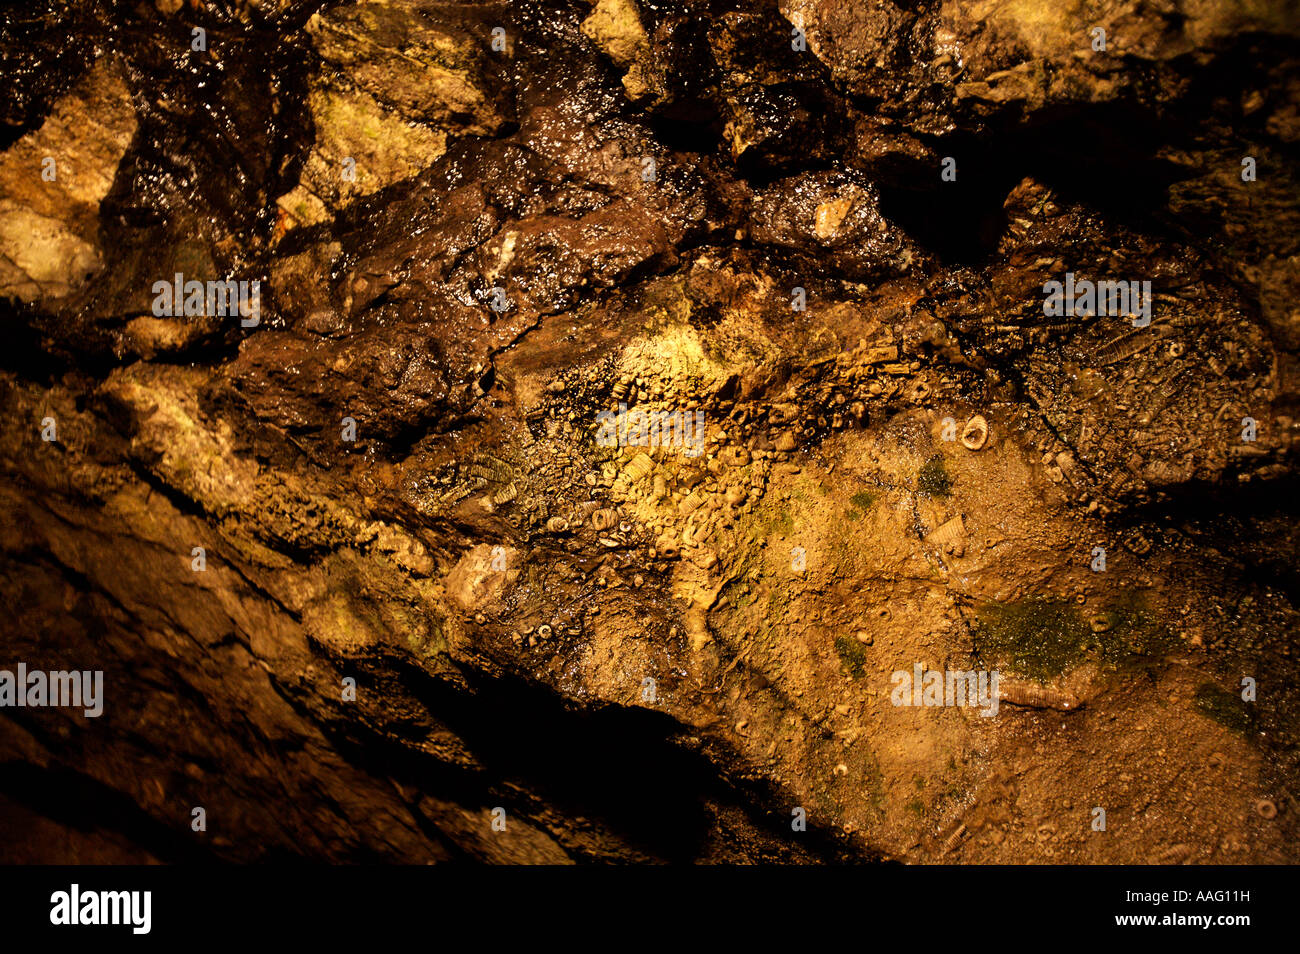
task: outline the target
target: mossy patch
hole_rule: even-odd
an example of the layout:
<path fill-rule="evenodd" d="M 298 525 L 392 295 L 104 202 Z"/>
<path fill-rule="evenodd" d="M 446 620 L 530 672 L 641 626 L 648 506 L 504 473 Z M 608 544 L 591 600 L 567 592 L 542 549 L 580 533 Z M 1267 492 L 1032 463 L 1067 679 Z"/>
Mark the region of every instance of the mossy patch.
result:
<path fill-rule="evenodd" d="M 1015 603 L 991 603 L 981 608 L 973 627 L 977 646 L 993 663 L 1037 679 L 1046 679 L 1059 675 L 1082 658 L 1092 640 L 1093 634 L 1074 604 L 1063 600 L 1054 600 L 1034 597 Z"/>
<path fill-rule="evenodd" d="M 883 773 L 873 752 L 869 752 L 864 766 L 862 783 L 864 792 L 871 807 L 877 814 L 883 814 L 885 803 L 884 778 Z"/>
<path fill-rule="evenodd" d="M 851 521 L 859 521 L 871 507 L 875 500 L 875 495 L 868 490 L 862 490 L 853 494 L 850 499 L 852 506 L 846 513 L 847 519 Z"/>
<path fill-rule="evenodd" d="M 773 510 L 769 517 L 769 522 L 766 524 L 771 532 L 783 535 L 791 535 L 794 530 L 794 521 L 789 509 L 784 506 Z"/>
<path fill-rule="evenodd" d="M 1249 730 L 1252 720 L 1251 714 L 1246 704 L 1237 693 L 1223 688 L 1213 683 L 1205 683 L 1198 687 L 1194 695 L 1194 707 L 1204 715 L 1235 732 L 1244 733 Z"/>
<path fill-rule="evenodd" d="M 754 510 L 748 519 L 739 523 L 743 533 L 756 530 L 764 536 L 793 534 L 794 528 L 794 519 L 789 507 L 766 497 Z"/>
<path fill-rule="evenodd" d="M 953 482 L 945 467 L 943 457 L 939 455 L 934 455 L 923 464 L 918 472 L 917 485 L 919 491 L 933 497 L 945 497 L 950 496 Z"/>
<path fill-rule="evenodd" d="M 861 678 L 865 673 L 865 667 L 866 655 L 864 646 L 851 636 L 841 635 L 836 638 L 834 644 L 844 670 L 854 678 Z"/>
<path fill-rule="evenodd" d="M 1033 597 L 1017 603 L 989 604 L 981 608 L 973 628 L 979 648 L 997 664 L 1042 681 L 1060 675 L 1090 654 L 1099 661 L 1114 667 L 1137 667 L 1169 651 L 1176 644 L 1172 633 L 1146 604 L 1141 594 L 1126 591 L 1114 599 L 1100 615 L 1108 627 L 1096 633 L 1075 604 L 1067 600 Z"/>
<path fill-rule="evenodd" d="M 1175 648 L 1176 640 L 1171 630 L 1158 619 L 1140 592 L 1125 591 L 1115 598 L 1101 615 L 1110 623 L 1110 630 L 1097 634 L 1096 639 L 1101 656 L 1105 661 L 1118 665 L 1136 665 L 1149 658 L 1161 656 Z"/>

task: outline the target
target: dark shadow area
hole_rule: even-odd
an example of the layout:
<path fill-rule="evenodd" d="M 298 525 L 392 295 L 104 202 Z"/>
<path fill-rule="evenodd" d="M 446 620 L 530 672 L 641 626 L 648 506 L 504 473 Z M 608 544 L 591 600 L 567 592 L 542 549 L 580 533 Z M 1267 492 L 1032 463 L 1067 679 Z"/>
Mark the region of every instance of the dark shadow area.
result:
<path fill-rule="evenodd" d="M 1156 151 L 1169 140 L 1169 133 L 1150 115 L 1119 103 L 1063 110 L 1039 119 L 1031 128 L 1011 127 L 976 136 L 963 134 L 949 137 L 935 144 L 942 163 L 936 168 L 913 166 L 908 174 L 881 184 L 881 211 L 947 265 L 980 265 L 992 255 L 1007 223 L 1003 206 L 1010 191 L 1027 176 L 1052 188 L 1064 201 L 1079 203 L 1117 222 L 1148 232 L 1161 230 L 1158 217 L 1166 205 L 1168 187 L 1185 174 L 1175 164 L 1155 158 Z M 943 157 L 956 160 L 956 180 L 942 180 Z"/>
<path fill-rule="evenodd" d="M 1175 543 L 1181 537 L 1184 546 L 1215 549 L 1241 565 L 1241 577 L 1256 585 L 1270 586 L 1284 593 L 1291 603 L 1300 602 L 1300 562 L 1284 559 L 1277 541 L 1260 547 L 1259 532 L 1261 527 L 1276 528 L 1285 534 L 1300 524 L 1300 476 L 1289 474 L 1279 478 L 1238 483 L 1231 471 L 1218 483 L 1196 481 L 1161 491 L 1159 498 L 1134 505 L 1113 515 L 1109 523 L 1121 532 L 1129 528 L 1143 528 L 1149 535 L 1153 528 Z"/>
<path fill-rule="evenodd" d="M 178 828 L 160 823 L 136 804 L 129 796 L 90 777 L 62 767 L 43 768 L 24 762 L 0 762 L 0 791 L 14 801 L 61 824 L 86 833 L 113 832 L 165 862 L 172 863 L 218 863 L 219 859 L 199 842 L 186 837 L 187 827 Z M 262 860 L 292 860 L 284 857 L 268 858 Z"/>
<path fill-rule="evenodd" d="M 471 676 L 471 691 L 467 693 L 433 679 L 403 660 L 392 658 L 376 674 L 397 676 L 404 694 L 420 700 L 470 750 L 483 767 L 482 772 L 459 769 L 415 752 L 386 735 L 362 740 L 332 731 L 334 743 L 369 774 L 390 776 L 428 792 L 488 811 L 502 797 L 509 813 L 509 789 L 516 786 L 568 818 L 596 819 L 620 840 L 651 857 L 667 862 L 691 863 L 703 853 L 713 823 L 706 801 L 742 808 L 755 828 L 771 833 L 773 860 L 838 860 L 845 850 L 828 834 L 811 824 L 800 847 L 789 848 L 788 818 L 778 814 L 755 814 L 754 806 L 780 803 L 779 793 L 766 789 L 741 793 L 720 779 L 705 758 L 673 742 L 684 729 L 668 715 L 639 708 L 607 707 L 590 711 L 574 710 L 542 688 L 511 677 L 493 679 Z"/>

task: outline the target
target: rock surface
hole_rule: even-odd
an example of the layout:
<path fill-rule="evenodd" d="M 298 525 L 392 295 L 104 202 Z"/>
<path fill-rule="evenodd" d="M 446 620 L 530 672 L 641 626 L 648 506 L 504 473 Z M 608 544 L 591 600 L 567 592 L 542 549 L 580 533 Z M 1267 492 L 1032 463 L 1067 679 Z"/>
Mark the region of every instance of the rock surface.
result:
<path fill-rule="evenodd" d="M 0 364 L 0 576 L 10 597 L 1 667 L 104 670 L 104 715 L 57 708 L 0 711 L 0 855 L 14 861 L 252 860 L 565 862 L 1296 862 L 1298 534 L 1295 523 L 1300 269 L 1300 35 L 1292 4 L 851 3 L 846 0 L 459 3 L 421 0 L 159 3 L 53 0 L 29 16 L 0 12 L 0 60 L 13 75 L 0 152 L 0 306 L 13 336 Z M 896 676 L 914 668 L 1005 674 L 1000 711 L 896 704 Z M 1045 285 L 1077 280 L 1150 282 L 1148 325 L 1123 312 L 1048 314 Z M 261 283 L 260 312 L 160 315 L 153 284 L 184 280 Z"/>

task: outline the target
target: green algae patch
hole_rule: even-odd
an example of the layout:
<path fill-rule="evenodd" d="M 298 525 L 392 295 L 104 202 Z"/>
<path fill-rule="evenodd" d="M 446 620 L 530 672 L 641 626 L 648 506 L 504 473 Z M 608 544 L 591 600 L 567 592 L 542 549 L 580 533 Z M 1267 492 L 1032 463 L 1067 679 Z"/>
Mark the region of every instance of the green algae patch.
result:
<path fill-rule="evenodd" d="M 947 471 L 942 455 L 934 455 L 925 462 L 918 471 L 917 482 L 917 487 L 919 491 L 933 497 L 950 497 L 953 480 Z"/>
<path fill-rule="evenodd" d="M 853 636 L 841 635 L 835 639 L 834 645 L 841 662 L 843 670 L 854 678 L 861 678 L 865 673 L 865 665 L 866 657 L 865 648 Z"/>
<path fill-rule="evenodd" d="M 860 520 L 875 502 L 875 495 L 868 491 L 862 490 L 853 494 L 850 499 L 852 506 L 847 512 L 847 519 L 854 521 Z"/>
<path fill-rule="evenodd" d="M 781 535 L 790 536 L 794 531 L 794 517 L 789 506 L 770 495 L 765 494 L 754 508 L 750 514 L 741 516 L 737 523 L 737 530 L 742 536 L 747 535 L 768 536 Z"/>
<path fill-rule="evenodd" d="M 1230 730 L 1245 734 L 1252 724 L 1252 716 L 1246 704 L 1236 692 L 1222 688 L 1214 683 L 1203 683 L 1194 693 L 1194 707 L 1202 714 Z"/>
<path fill-rule="evenodd" d="M 1140 665 L 1150 658 L 1163 656 L 1175 648 L 1177 641 L 1173 633 L 1150 608 L 1141 593 L 1123 592 L 1111 602 L 1100 616 L 1110 627 L 1097 635 L 1096 639 L 1102 660 L 1119 666 Z"/>
<path fill-rule="evenodd" d="M 875 500 L 875 495 L 868 491 L 862 490 L 853 494 L 850 500 L 854 507 L 864 512 L 872 506 Z"/>
<path fill-rule="evenodd" d="M 1089 657 L 1111 668 L 1139 668 L 1169 652 L 1177 643 L 1172 632 L 1147 605 L 1143 595 L 1126 591 L 1113 599 L 1104 610 L 1087 619 L 1076 605 L 1068 600 L 1036 597 L 1013 603 L 989 603 L 980 609 L 973 627 L 978 648 L 995 663 L 1040 680 L 1058 676 Z"/>
<path fill-rule="evenodd" d="M 771 534 L 777 534 L 787 536 L 794 533 L 794 522 L 793 517 L 788 507 L 776 506 L 765 514 L 763 526 Z"/>
<path fill-rule="evenodd" d="M 885 808 L 885 799 L 884 776 L 874 752 L 868 751 L 863 770 L 862 782 L 863 788 L 867 801 L 873 812 L 879 815 L 883 815 Z"/>
<path fill-rule="evenodd" d="M 973 626 L 976 645 L 991 662 L 1038 679 L 1055 677 L 1082 660 L 1092 642 L 1093 634 L 1074 604 L 1068 601 L 1039 598 L 1031 598 L 1015 603 L 991 603 L 982 607 Z"/>

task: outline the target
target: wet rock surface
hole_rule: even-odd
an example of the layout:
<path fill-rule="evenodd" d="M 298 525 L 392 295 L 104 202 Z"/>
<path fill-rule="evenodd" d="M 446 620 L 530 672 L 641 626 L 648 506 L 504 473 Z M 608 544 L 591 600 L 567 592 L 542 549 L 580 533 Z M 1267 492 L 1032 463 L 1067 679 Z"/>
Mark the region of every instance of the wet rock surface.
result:
<path fill-rule="evenodd" d="M 0 574 L 10 597 L 2 666 L 104 671 L 105 713 L 30 707 L 0 712 L 0 852 L 20 861 L 253 860 L 567 862 L 1296 862 L 1297 752 L 1297 263 L 1300 19 L 1290 5 L 762 2 L 131 2 L 51 0 L 0 16 L 0 63 L 11 86 L 0 153 L 0 308 L 13 335 L 0 361 Z M 966 706 L 898 705 L 896 674 L 915 667 L 1005 676 L 996 717 Z M 175 277 L 261 289 L 228 308 L 169 313 L 157 303 Z M 1072 282 L 1133 282 L 1133 297 L 1053 310 L 1045 287 Z"/>

